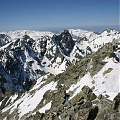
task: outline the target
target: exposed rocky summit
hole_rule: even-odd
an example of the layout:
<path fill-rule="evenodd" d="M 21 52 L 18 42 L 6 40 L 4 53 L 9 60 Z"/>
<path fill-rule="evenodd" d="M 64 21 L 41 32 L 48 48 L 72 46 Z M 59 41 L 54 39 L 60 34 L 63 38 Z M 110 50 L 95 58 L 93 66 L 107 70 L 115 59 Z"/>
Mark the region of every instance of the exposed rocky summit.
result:
<path fill-rule="evenodd" d="M 58 36 L 56 35 L 52 36 L 54 37 L 52 38 L 56 45 L 57 44 L 59 48 L 60 46 L 60 49 L 64 55 L 65 53 L 66 56 L 70 56 L 69 55 L 73 49 L 75 44 L 75 42 L 73 40 L 71 35 L 68 30 L 64 30 L 64 32 L 63 32 L 59 35 Z"/>

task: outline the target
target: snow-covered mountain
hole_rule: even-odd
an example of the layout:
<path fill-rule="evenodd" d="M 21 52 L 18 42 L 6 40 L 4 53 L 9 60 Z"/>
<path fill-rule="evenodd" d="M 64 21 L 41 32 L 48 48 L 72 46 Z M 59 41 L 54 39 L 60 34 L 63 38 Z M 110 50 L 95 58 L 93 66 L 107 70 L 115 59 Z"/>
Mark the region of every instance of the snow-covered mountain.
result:
<path fill-rule="evenodd" d="M 47 32 L 38 31 L 26 30 L 20 30 L 16 31 L 12 31 L 6 32 L 1 32 L 0 34 L 5 34 L 11 37 L 13 41 L 14 40 L 21 38 L 25 35 L 27 35 L 34 39 L 37 39 L 41 37 L 42 36 L 47 36 L 52 37 L 54 33 L 50 32 L 45 31 Z"/>
<path fill-rule="evenodd" d="M 85 56 L 89 53 L 97 51 L 100 47 L 102 47 L 105 43 L 112 42 L 113 39 L 118 39 L 120 36 L 119 32 L 114 30 L 105 31 L 99 34 L 94 33 L 92 32 L 80 30 L 72 30 L 72 29 L 68 31 L 66 30 L 61 33 L 62 34 L 56 35 L 50 32 L 28 31 L 27 30 L 10 32 L 4 32 L 0 34 L 1 45 L 0 52 L 1 53 L 0 60 L 0 65 L 1 69 L 0 72 L 1 80 L 5 79 L 3 84 L 2 82 L 2 87 L 6 89 L 11 89 L 15 90 L 15 91 L 20 89 L 22 90 L 25 88 L 22 87 L 27 87 L 26 89 L 30 89 L 28 88 L 42 75 L 47 73 L 56 74 L 62 73 L 70 64 L 80 60 L 81 58 Z"/>
<path fill-rule="evenodd" d="M 79 102 L 74 100 L 76 96 L 81 95 L 80 91 L 83 90 L 82 96 L 85 91 L 82 89 L 86 85 L 90 87 L 92 92 L 90 95 L 94 93 L 97 96 L 93 99 L 97 102 L 98 97 L 101 93 L 106 99 L 106 96 L 109 100 L 113 100 L 115 96 L 119 93 L 120 84 L 119 72 L 120 74 L 120 55 L 119 51 L 120 43 L 120 35 L 119 31 L 113 30 L 108 29 L 100 33 L 96 33 L 79 29 L 77 30 L 69 29 L 71 30 L 65 30 L 59 34 L 55 34 L 50 32 L 28 31 L 27 30 L 10 32 L 2 32 L 0 35 L 0 73 L 1 97 L 0 95 L 1 103 L 0 101 L 1 109 L 1 119 L 8 120 L 17 120 L 21 119 L 24 120 L 28 119 L 32 120 L 39 111 L 39 119 L 42 120 L 41 115 L 43 115 L 43 120 L 49 119 L 46 116 L 55 113 L 56 119 L 61 120 L 68 120 L 60 110 L 64 108 L 67 109 L 69 104 L 73 105 L 73 102 Z M 6 94 L 8 90 L 10 90 L 17 92 L 9 98 Z M 99 109 L 102 105 L 97 103 L 93 103 L 93 100 L 90 100 L 92 105 L 93 106 L 97 105 Z M 84 98 L 84 103 L 80 104 L 86 104 L 89 95 Z M 70 105 L 70 111 L 75 112 L 72 108 Z M 90 88 L 86 88 L 86 91 Z"/>

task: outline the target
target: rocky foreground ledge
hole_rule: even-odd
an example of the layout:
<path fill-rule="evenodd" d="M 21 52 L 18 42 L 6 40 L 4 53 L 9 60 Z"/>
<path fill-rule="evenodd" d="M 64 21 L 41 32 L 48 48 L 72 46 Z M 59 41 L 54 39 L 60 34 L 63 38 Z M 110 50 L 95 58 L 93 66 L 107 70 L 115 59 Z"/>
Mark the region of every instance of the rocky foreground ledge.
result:
<path fill-rule="evenodd" d="M 54 96 L 52 103 L 51 109 L 45 112 L 46 113 L 40 113 L 38 112 L 34 115 L 30 115 L 32 116 L 27 117 L 27 115 L 22 117 L 22 119 L 27 120 L 120 120 L 120 93 L 115 97 L 113 101 L 108 100 L 108 99 L 101 95 L 98 96 L 98 98 L 88 86 L 84 86 L 82 89 L 82 91 L 73 98 L 74 99 L 69 100 L 69 94 L 65 93 L 65 91 L 61 88 Z"/>

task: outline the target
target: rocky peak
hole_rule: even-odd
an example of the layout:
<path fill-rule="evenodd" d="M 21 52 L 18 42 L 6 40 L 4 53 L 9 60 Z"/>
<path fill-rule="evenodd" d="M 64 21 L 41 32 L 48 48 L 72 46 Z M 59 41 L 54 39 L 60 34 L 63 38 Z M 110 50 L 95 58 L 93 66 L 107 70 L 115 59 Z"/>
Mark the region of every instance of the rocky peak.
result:
<path fill-rule="evenodd" d="M 4 34 L 0 34 L 0 47 L 4 46 L 5 45 L 10 42 L 11 42 L 11 38 L 8 36 Z"/>
<path fill-rule="evenodd" d="M 73 40 L 71 35 L 68 30 L 64 30 L 65 31 L 60 34 L 61 35 L 56 36 L 58 35 L 54 35 L 52 39 L 53 39 L 54 42 L 58 45 L 60 46 L 58 47 L 60 47 L 62 52 L 66 55 L 69 56 L 70 52 L 72 51 L 75 44 L 75 42 Z"/>

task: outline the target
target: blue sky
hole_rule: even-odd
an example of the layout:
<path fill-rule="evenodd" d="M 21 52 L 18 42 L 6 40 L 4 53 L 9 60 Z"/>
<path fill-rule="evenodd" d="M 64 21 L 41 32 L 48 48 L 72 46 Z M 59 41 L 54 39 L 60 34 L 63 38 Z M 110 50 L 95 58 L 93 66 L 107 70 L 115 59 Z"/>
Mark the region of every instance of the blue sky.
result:
<path fill-rule="evenodd" d="M 115 25 L 119 25 L 119 0 L 0 0 L 0 31 L 6 31 L 13 30 L 26 29 L 45 30 L 53 29 L 54 28 L 71 27 L 89 26 L 105 26 L 110 25 L 114 26 Z"/>

